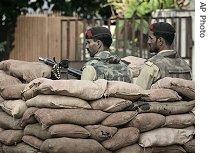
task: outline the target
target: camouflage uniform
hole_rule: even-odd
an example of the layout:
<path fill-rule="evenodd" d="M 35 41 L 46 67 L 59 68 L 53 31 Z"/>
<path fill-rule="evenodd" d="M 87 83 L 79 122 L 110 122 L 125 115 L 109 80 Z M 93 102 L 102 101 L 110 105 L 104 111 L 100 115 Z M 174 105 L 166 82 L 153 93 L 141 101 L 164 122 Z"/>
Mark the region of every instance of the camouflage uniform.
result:
<path fill-rule="evenodd" d="M 182 59 L 178 56 L 176 51 L 168 50 L 163 50 L 156 55 L 151 58 L 147 61 L 146 61 L 144 66 L 142 69 L 140 74 L 137 79 L 136 84 L 140 86 L 145 89 L 150 89 L 152 84 L 154 83 L 160 79 L 166 77 L 181 78 L 189 80 L 192 80 L 191 69 L 187 63 Z"/>
<path fill-rule="evenodd" d="M 118 81 L 131 82 L 132 78 L 132 76 L 131 72 L 125 63 L 121 62 L 119 57 L 115 55 L 116 56 L 111 55 L 110 52 L 106 51 L 104 51 L 96 54 L 93 58 L 93 60 L 87 62 L 83 68 L 83 70 L 81 78 L 83 80 L 95 80 L 99 79 L 114 80 Z"/>

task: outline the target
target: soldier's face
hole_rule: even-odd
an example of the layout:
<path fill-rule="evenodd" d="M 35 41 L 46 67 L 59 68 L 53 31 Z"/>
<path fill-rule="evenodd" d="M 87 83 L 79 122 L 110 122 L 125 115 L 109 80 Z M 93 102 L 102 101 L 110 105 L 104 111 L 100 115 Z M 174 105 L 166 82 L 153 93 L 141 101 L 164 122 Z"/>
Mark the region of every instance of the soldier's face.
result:
<path fill-rule="evenodd" d="M 94 39 L 87 39 L 86 42 L 86 48 L 91 57 L 95 57 L 93 56 L 98 52 L 99 48 L 98 46 L 98 42 L 93 40 Z"/>
<path fill-rule="evenodd" d="M 152 53 L 158 53 L 159 49 L 157 44 L 157 40 L 156 36 L 154 36 L 153 32 L 150 31 L 149 34 L 147 43 L 149 47 L 149 51 Z"/>

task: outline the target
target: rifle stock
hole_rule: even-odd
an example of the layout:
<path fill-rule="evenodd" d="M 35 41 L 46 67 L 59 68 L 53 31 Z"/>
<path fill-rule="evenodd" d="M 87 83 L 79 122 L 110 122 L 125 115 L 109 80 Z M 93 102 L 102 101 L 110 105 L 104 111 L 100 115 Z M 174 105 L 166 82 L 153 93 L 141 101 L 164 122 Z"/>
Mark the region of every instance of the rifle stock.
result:
<path fill-rule="evenodd" d="M 81 79 L 81 76 L 82 72 L 81 71 L 71 67 L 67 67 L 69 68 L 66 68 L 69 75 L 76 77 L 77 79 Z M 41 61 L 48 65 L 52 67 L 57 64 L 56 62 L 51 60 L 47 58 L 39 57 L 39 61 Z M 60 67 L 61 66 L 62 67 L 60 63 L 58 63 Z"/>

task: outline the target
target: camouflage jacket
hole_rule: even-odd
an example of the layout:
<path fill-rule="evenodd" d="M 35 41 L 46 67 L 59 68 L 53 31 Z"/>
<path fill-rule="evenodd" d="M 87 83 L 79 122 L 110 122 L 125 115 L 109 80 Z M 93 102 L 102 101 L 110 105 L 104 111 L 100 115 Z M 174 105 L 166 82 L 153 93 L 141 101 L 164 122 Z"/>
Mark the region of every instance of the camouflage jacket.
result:
<path fill-rule="evenodd" d="M 193 79 L 192 78 L 191 73 L 191 69 L 185 60 L 178 56 L 177 52 L 175 51 L 163 51 L 165 52 L 161 52 L 149 59 L 149 61 L 150 61 L 156 65 L 160 69 L 161 77 L 162 78 L 166 77 L 181 78 L 189 80 Z"/>
<path fill-rule="evenodd" d="M 96 71 L 97 75 L 97 77 L 96 79 L 116 80 L 117 81 L 131 82 L 132 78 L 132 75 L 130 70 L 127 65 L 123 62 L 121 60 L 117 55 L 111 55 L 110 52 L 106 51 L 102 51 L 104 52 L 100 52 L 95 55 L 92 60 L 88 61 L 85 65 L 89 65 L 93 66 Z"/>

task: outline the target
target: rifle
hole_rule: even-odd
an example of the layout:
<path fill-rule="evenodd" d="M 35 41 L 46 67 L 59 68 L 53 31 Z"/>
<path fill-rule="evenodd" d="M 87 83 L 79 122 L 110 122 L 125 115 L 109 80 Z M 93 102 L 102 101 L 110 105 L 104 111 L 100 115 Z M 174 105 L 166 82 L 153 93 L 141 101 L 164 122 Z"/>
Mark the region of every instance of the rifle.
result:
<path fill-rule="evenodd" d="M 61 75 L 60 70 L 62 68 L 67 69 L 68 74 L 69 74 L 77 78 L 78 79 L 82 78 L 81 77 L 81 73 L 83 73 L 79 70 L 75 69 L 71 67 L 69 67 L 69 61 L 67 60 L 63 60 L 59 63 L 58 64 L 55 60 L 55 56 L 53 59 L 53 60 L 47 58 L 39 57 L 39 61 L 41 61 L 48 65 L 52 67 L 52 74 L 55 78 L 56 79 L 61 79 Z"/>

